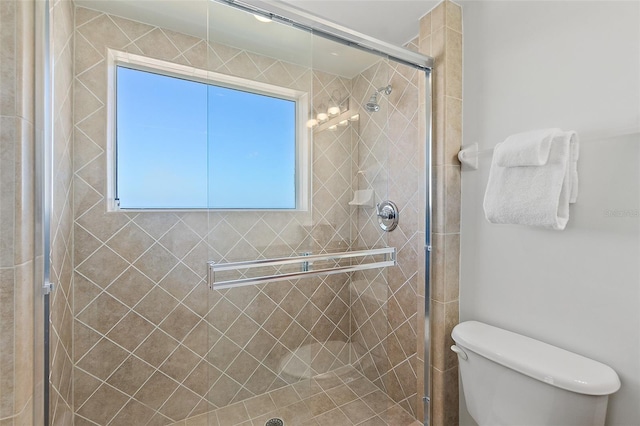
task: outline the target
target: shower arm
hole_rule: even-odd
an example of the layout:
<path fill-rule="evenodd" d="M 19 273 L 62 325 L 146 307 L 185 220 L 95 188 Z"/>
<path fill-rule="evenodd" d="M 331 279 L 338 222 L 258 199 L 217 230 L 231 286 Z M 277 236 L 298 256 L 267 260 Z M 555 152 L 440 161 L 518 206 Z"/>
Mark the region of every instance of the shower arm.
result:
<path fill-rule="evenodd" d="M 391 85 L 387 85 L 387 86 L 377 89 L 375 94 L 383 93 L 387 95 L 391 94 L 392 90 L 392 86 Z"/>

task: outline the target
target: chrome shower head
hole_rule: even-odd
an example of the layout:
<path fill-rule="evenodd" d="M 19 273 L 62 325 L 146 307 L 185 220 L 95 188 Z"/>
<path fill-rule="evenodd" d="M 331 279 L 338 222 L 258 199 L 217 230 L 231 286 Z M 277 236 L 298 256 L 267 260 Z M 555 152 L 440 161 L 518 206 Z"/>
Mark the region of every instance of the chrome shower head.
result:
<path fill-rule="evenodd" d="M 376 90 L 376 92 L 371 96 L 369 100 L 365 105 L 365 109 L 370 112 L 378 112 L 380 109 L 377 98 L 378 94 L 383 93 L 389 95 L 392 91 L 392 85 L 387 85 L 387 86 Z"/>

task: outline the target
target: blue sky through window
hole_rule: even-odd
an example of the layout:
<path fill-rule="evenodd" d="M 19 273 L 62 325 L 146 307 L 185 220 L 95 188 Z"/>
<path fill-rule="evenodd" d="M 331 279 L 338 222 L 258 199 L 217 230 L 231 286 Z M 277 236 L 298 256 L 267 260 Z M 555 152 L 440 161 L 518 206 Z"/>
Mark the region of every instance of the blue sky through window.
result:
<path fill-rule="evenodd" d="M 241 91 L 119 66 L 117 71 L 117 193 L 121 208 L 185 208 L 294 209 L 296 205 L 295 194 L 296 179 L 295 102 L 288 100 Z"/>

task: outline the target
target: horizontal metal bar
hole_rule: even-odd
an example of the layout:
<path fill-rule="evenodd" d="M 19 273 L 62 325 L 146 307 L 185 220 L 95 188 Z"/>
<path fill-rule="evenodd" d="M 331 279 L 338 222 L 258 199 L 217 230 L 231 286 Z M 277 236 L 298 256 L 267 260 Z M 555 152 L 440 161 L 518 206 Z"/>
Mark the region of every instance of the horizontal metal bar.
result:
<path fill-rule="evenodd" d="M 434 66 L 434 58 L 392 44 L 361 33 L 310 13 L 291 4 L 272 0 L 214 0 L 223 3 L 227 3 L 237 8 L 260 13 L 288 24 L 313 33 L 322 37 L 363 50 L 384 55 L 394 60 L 417 68 L 431 70 Z"/>
<path fill-rule="evenodd" d="M 212 289 L 219 290 L 243 286 L 259 284 L 267 282 L 271 282 L 323 275 L 328 275 L 340 273 L 344 273 L 393 266 L 397 265 L 395 260 L 388 260 L 386 261 L 356 265 L 307 271 L 303 271 L 292 273 L 278 275 L 223 281 L 212 284 Z"/>
<path fill-rule="evenodd" d="M 274 281 L 278 281 L 298 278 L 308 276 L 326 275 L 359 271 L 397 265 L 396 250 L 393 246 L 384 248 L 313 255 L 308 255 L 270 259 L 265 259 L 219 264 L 212 261 L 208 261 L 207 276 L 208 284 L 211 289 L 222 289 Z M 301 264 L 301 270 L 296 272 L 246 278 L 241 278 L 216 282 L 216 272 L 234 270 L 244 270 L 259 267 L 272 267 L 292 264 Z M 321 261 L 350 259 L 360 257 L 375 256 L 384 254 L 386 260 L 361 264 L 340 266 L 315 270 L 308 269 L 311 263 Z"/>
<path fill-rule="evenodd" d="M 305 256 L 287 257 L 271 259 L 263 259 L 247 261 L 226 263 L 215 263 L 213 260 L 208 262 L 209 268 L 214 272 L 270 266 L 277 266 L 308 262 L 327 260 L 338 260 L 359 257 L 388 254 L 395 258 L 395 253 L 396 249 L 393 247 L 387 247 L 385 248 L 335 253 L 331 253 Z"/>

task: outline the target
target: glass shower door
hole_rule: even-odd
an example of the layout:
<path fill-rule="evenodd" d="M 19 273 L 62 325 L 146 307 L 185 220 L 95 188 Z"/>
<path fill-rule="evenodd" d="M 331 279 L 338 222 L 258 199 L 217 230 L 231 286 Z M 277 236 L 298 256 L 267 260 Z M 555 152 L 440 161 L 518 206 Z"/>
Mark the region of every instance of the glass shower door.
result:
<path fill-rule="evenodd" d="M 313 92 L 311 66 L 312 39 L 310 35 L 286 26 L 219 3 L 212 2 L 209 11 L 209 46 L 210 78 L 220 83 L 209 91 L 209 260 L 218 264 L 295 256 L 317 252 L 311 232 L 313 220 L 310 205 L 310 180 L 311 130 L 306 127 L 310 96 Z M 311 377 L 312 352 L 310 330 L 314 322 L 309 303 L 315 286 L 311 281 L 294 279 L 223 288 L 217 283 L 209 293 L 211 310 L 208 315 L 210 352 L 207 359 L 211 366 L 211 386 L 207 398 L 219 422 L 233 423 L 246 415 L 246 420 L 275 415 L 276 403 L 268 394 L 281 397 L 279 403 L 295 393 L 291 385 L 303 393 L 304 379 Z M 216 282 L 298 271 L 298 265 L 280 265 L 216 272 Z M 284 48 L 279 40 L 296 40 Z M 285 387 L 289 392 L 269 393 Z"/>
<path fill-rule="evenodd" d="M 348 383 L 364 394 L 374 393 L 386 372 L 387 284 L 385 268 L 354 272 L 350 269 L 392 258 L 392 252 L 341 258 L 360 251 L 387 247 L 387 235 L 378 225 L 375 203 L 387 199 L 388 177 L 388 100 L 379 88 L 387 88 L 390 69 L 386 60 L 269 19 L 213 2 L 209 12 L 210 77 L 221 85 L 209 91 L 209 181 L 208 244 L 210 267 L 207 323 L 210 349 L 206 360 L 210 363 L 209 420 L 227 424 L 250 420 L 259 425 L 272 418 L 281 418 L 288 424 L 300 424 L 323 415 L 351 401 L 331 399 L 331 392 L 347 397 L 353 392 Z M 378 108 L 369 112 L 363 107 L 377 91 Z M 373 417 L 377 414 L 365 405 L 360 415 Z M 326 268 L 327 274 L 310 275 Z M 346 272 L 332 273 L 342 267 Z"/>
<path fill-rule="evenodd" d="M 206 239 L 208 234 L 206 200 L 190 209 L 170 203 L 181 197 L 165 197 L 161 206 L 141 205 L 139 199 L 127 197 L 126 185 L 143 183 L 143 194 L 166 196 L 177 187 L 176 168 L 188 145 L 197 143 L 190 133 L 180 133 L 180 128 L 195 118 L 175 107 L 182 102 L 192 107 L 196 104 L 182 91 L 165 91 L 169 85 L 157 81 L 194 85 L 200 84 L 197 71 L 206 65 L 207 1 L 153 2 L 132 0 L 120 2 L 80 2 L 75 9 L 75 52 L 70 56 L 74 64 L 74 103 L 73 192 L 73 248 L 73 312 L 63 318 L 73 324 L 73 397 L 76 424 L 170 424 L 209 410 L 204 399 L 209 387 L 207 355 L 207 329 L 204 317 L 208 311 L 208 292 L 205 279 Z M 128 181 L 119 173 L 117 187 L 113 186 L 115 171 L 124 172 L 126 164 L 138 175 Z M 119 69 L 138 75 L 146 84 L 127 84 Z M 144 150 L 142 154 L 126 157 L 126 142 Z M 206 182 L 191 182 L 191 186 L 206 187 Z M 127 138 L 123 130 L 131 130 L 134 137 Z"/>

